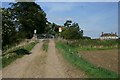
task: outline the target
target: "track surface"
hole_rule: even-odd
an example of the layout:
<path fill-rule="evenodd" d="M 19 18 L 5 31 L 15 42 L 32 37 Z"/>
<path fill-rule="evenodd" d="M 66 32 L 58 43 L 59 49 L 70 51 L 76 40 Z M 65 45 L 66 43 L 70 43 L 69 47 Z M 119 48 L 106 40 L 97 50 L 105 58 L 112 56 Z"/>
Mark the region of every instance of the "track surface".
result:
<path fill-rule="evenodd" d="M 33 48 L 31 52 L 33 53 L 29 55 L 26 55 L 23 57 L 19 59 L 18 59 L 6 67 L 2 70 L 2 77 L 5 78 L 82 78 L 87 77 L 84 72 L 77 69 L 70 64 L 66 61 L 55 47 L 55 41 L 52 39 L 49 40 L 48 51 L 46 52 L 42 51 L 42 46 L 43 42 L 41 41 Z"/>

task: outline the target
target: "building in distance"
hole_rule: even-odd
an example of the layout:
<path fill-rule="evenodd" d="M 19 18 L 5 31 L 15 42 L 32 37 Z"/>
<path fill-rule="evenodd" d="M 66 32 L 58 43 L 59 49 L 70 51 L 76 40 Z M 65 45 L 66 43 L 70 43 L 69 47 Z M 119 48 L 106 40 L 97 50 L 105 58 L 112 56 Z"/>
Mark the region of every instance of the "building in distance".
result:
<path fill-rule="evenodd" d="M 100 39 L 103 40 L 107 40 L 118 39 L 119 38 L 116 32 L 114 34 L 113 32 L 109 33 L 104 33 L 102 32 L 101 36 L 100 34 Z"/>

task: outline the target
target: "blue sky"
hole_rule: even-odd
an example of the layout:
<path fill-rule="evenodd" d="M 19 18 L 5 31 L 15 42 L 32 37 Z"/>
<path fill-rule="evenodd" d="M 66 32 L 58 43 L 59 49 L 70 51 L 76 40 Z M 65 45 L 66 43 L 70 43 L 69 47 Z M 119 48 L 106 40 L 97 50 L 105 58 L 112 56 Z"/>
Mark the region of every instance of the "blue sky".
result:
<path fill-rule="evenodd" d="M 98 38 L 100 36 L 101 32 L 107 32 L 105 33 L 112 32 L 117 32 L 118 34 L 118 3 L 116 2 L 37 2 L 45 12 L 47 15 L 47 17 L 48 21 L 53 22 L 60 25 L 63 25 L 66 20 L 68 20 L 68 19 L 73 21 L 74 22 L 80 23 L 79 24 L 80 28 L 84 30 L 84 34 L 85 36 L 89 36 L 93 38 Z M 2 4 L 3 7 L 7 7 L 8 5 L 7 1 L 5 4 L 5 2 L 3 3 Z"/>

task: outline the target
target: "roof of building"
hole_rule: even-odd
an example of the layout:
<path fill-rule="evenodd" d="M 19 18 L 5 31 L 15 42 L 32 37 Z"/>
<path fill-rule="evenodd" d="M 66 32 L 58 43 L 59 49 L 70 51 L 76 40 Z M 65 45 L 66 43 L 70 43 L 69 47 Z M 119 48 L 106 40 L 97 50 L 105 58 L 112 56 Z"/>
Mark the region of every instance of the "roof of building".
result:
<path fill-rule="evenodd" d="M 113 36 L 111 37 L 115 36 L 113 37 L 118 37 L 118 35 L 113 33 L 104 33 L 100 36 L 102 37 L 109 36 Z"/>

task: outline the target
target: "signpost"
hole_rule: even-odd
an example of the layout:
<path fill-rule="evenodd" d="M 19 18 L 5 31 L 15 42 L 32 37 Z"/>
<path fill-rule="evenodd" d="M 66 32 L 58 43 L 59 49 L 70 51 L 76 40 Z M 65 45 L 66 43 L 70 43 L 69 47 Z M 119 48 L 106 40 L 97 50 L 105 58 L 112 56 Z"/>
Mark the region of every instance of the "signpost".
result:
<path fill-rule="evenodd" d="M 61 35 L 62 29 L 63 28 L 59 27 L 59 38 Z"/>
<path fill-rule="evenodd" d="M 36 30 L 34 30 L 34 34 L 36 34 Z"/>
<path fill-rule="evenodd" d="M 60 26 L 59 28 L 59 32 L 62 32 L 62 28 Z"/>
<path fill-rule="evenodd" d="M 36 34 L 37 30 L 34 30 L 34 32 L 33 39 L 37 39 L 37 38 Z"/>

